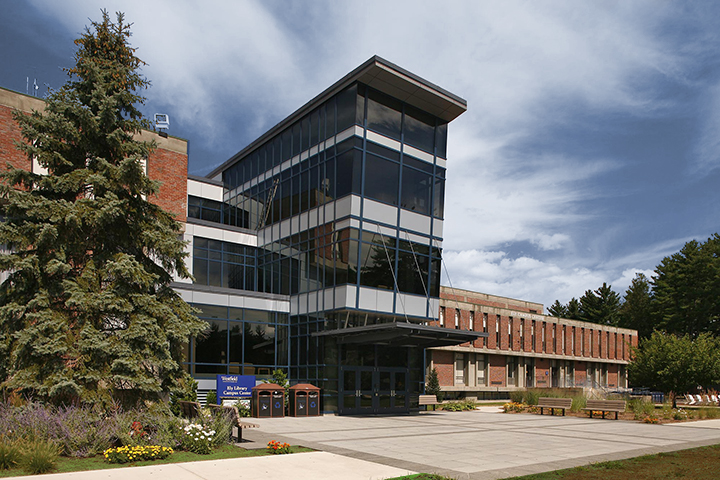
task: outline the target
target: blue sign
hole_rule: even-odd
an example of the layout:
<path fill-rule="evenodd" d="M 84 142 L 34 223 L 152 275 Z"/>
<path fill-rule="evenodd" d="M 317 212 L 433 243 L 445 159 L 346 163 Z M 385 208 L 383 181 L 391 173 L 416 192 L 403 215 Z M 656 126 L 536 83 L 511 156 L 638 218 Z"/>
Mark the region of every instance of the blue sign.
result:
<path fill-rule="evenodd" d="M 256 384 L 256 377 L 253 375 L 217 375 L 217 395 L 218 399 L 225 398 L 236 398 L 251 397 L 252 393 L 252 389 Z"/>

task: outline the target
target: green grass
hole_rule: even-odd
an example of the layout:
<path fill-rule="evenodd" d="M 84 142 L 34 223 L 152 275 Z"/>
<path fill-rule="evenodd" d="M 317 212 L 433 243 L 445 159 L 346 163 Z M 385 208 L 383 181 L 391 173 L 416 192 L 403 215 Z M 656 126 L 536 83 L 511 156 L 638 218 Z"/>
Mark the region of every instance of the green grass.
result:
<path fill-rule="evenodd" d="M 207 455 L 203 455 L 181 451 L 176 451 L 166 459 L 158 460 L 141 461 L 125 464 L 109 464 L 102 455 L 88 458 L 78 458 L 60 457 L 56 463 L 56 469 L 51 473 L 61 473 L 107 469 L 124 468 L 134 466 L 157 465 L 186 462 L 251 457 L 269 455 L 265 448 L 253 449 L 245 449 L 232 445 L 224 445 Z M 0 471 L 0 478 L 25 475 L 31 475 L 20 467 Z M 291 446 L 291 453 L 309 452 L 314 450 L 301 446 Z"/>
<path fill-rule="evenodd" d="M 644 456 L 623 460 L 597 463 L 586 466 L 519 477 L 513 477 L 505 480 L 598 480 L 611 478 L 615 480 L 651 480 L 665 478 L 686 478 L 694 480 L 715 480 L 720 469 L 720 445 L 712 446 Z"/>

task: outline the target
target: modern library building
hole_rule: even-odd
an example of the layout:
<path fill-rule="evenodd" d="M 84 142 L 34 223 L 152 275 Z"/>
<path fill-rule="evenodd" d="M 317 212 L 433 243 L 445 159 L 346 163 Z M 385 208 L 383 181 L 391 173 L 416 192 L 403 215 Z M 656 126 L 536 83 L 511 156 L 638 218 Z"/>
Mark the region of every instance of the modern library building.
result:
<path fill-rule="evenodd" d="M 381 58 L 374 56 L 296 111 L 206 176 L 187 176 L 187 141 L 146 131 L 141 137 L 155 139 L 159 148 L 147 159 L 146 174 L 163 183 L 156 201 L 182 221 L 194 282 L 178 280 L 173 286 L 210 326 L 205 334 L 187 342 L 186 368 L 198 381 L 201 395 L 214 388 L 217 374 L 255 375 L 258 380 L 268 378 L 274 369 L 285 369 L 291 383 L 310 383 L 322 388 L 322 411 L 343 414 L 410 412 L 416 410 L 429 368 L 438 368 L 444 390 L 476 398 L 500 396 L 531 383 L 515 380 L 533 378 L 532 385 L 541 387 L 546 365 L 551 384 L 569 387 L 571 362 L 573 383 L 592 374 L 597 383 L 625 387 L 624 366 L 629 360 L 629 346 L 637 343 L 637 332 L 547 317 L 539 305 L 464 291 L 458 293 L 440 286 L 448 124 L 467 109 L 465 100 Z M 42 100 L 0 89 L 0 157 L 27 170 L 39 168 L 11 148 L 12 140 L 21 140 L 10 111 L 43 110 Z M 548 331 L 558 339 L 597 331 L 582 352 L 565 347 L 539 351 L 535 347 Z M 496 332 L 519 330 L 509 345 L 496 342 Z M 597 337 L 599 351 L 589 350 Z"/>

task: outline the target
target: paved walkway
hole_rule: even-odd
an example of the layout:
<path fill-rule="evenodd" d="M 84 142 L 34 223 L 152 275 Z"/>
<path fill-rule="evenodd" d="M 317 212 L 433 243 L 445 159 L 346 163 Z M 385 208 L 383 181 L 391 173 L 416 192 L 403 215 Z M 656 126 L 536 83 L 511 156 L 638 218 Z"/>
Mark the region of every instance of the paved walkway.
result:
<path fill-rule="evenodd" d="M 648 454 L 720 443 L 720 420 L 714 420 L 662 425 L 651 425 L 634 422 L 544 415 L 492 413 L 487 411 L 456 412 L 427 412 L 416 415 L 385 417 L 347 417 L 327 416 L 316 418 L 253 419 L 262 426 L 257 430 L 246 430 L 246 437 L 257 442 L 278 439 L 328 452 L 416 472 L 437 473 L 459 479 L 495 479 L 573 467 L 600 461 L 615 460 Z"/>
<path fill-rule="evenodd" d="M 244 447 L 262 448 L 272 439 L 307 446 L 320 451 L 309 453 L 141 467 L 42 476 L 43 480 L 148 480 L 171 479 L 176 480 L 315 479 L 379 480 L 416 472 L 439 473 L 457 479 L 495 479 L 572 467 L 600 461 L 621 459 L 646 454 L 720 443 L 720 419 L 665 425 L 651 425 L 613 420 L 526 414 L 500 414 L 493 406 L 471 412 L 426 412 L 418 415 L 363 417 L 344 417 L 330 416 L 303 418 L 253 419 L 261 428 L 244 430 Z"/>

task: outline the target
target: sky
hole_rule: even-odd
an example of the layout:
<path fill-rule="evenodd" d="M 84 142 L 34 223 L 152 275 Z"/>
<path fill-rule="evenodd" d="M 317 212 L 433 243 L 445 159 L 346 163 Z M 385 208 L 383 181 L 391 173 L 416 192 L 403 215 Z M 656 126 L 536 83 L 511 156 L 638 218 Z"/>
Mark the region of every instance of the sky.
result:
<path fill-rule="evenodd" d="M 650 275 L 663 258 L 677 252 L 688 240 L 704 241 L 720 229 L 720 2 L 620 1 L 386 1 L 340 2 L 333 0 L 292 1 L 72 0 L 0 0 L 0 87 L 32 94 L 34 82 L 39 96 L 66 82 L 62 68 L 73 66 L 74 42 L 105 7 L 111 13 L 122 11 L 133 25 L 131 42 L 146 65 L 141 72 L 152 82 L 142 111 L 149 117 L 158 112 L 170 115 L 170 133 L 189 140 L 189 174 L 204 175 L 373 55 L 378 55 L 467 100 L 468 110 L 449 126 L 443 285 L 552 305 L 555 299 L 565 303 L 607 283 L 622 296 L 638 271 Z"/>

